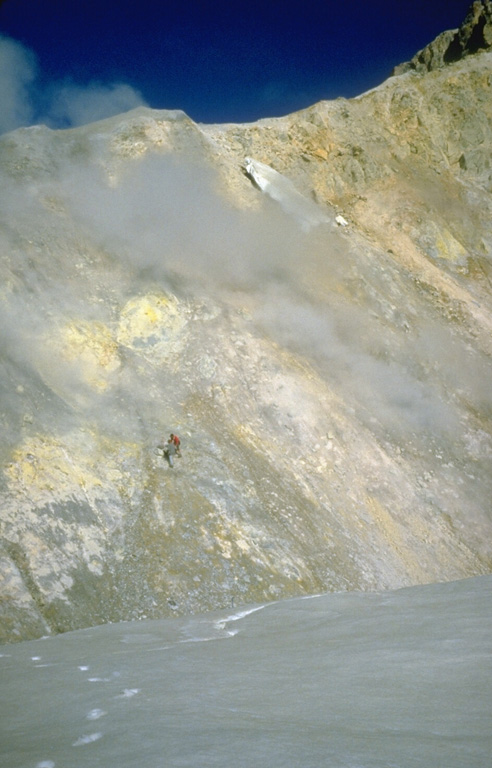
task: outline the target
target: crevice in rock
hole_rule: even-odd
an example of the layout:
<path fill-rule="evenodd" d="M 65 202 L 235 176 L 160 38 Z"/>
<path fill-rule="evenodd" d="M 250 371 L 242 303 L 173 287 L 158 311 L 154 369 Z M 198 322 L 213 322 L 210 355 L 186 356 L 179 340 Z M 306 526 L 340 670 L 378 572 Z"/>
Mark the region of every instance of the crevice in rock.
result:
<path fill-rule="evenodd" d="M 56 628 L 53 624 L 49 617 L 46 604 L 43 595 L 32 574 L 26 554 L 19 543 L 9 541 L 5 541 L 5 548 L 8 554 L 20 573 L 26 588 L 35 604 L 41 616 L 51 631 L 56 632 Z"/>

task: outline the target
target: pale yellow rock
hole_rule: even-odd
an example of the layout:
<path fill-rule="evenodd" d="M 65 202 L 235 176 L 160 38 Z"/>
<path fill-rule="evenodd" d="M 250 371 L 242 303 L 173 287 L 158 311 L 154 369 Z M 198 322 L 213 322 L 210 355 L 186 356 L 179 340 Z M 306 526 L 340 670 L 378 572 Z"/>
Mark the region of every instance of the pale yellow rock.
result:
<path fill-rule="evenodd" d="M 29 491 L 32 500 L 39 494 L 38 502 L 42 501 L 45 491 L 52 491 L 56 489 L 57 495 L 63 493 L 63 489 L 81 487 L 88 491 L 101 486 L 101 481 L 87 466 L 83 466 L 80 462 L 80 457 L 71 457 L 60 440 L 48 435 L 44 436 L 39 435 L 29 439 L 13 453 L 12 460 L 4 472 L 13 487 L 19 486 Z"/>
<path fill-rule="evenodd" d="M 117 333 L 117 340 L 119 344 L 130 348 L 137 353 L 155 360 L 165 360 L 178 352 L 182 340 L 179 335 L 187 323 L 183 313 L 183 308 L 179 306 L 175 297 L 162 294 L 148 294 L 143 296 L 137 296 L 129 300 L 121 310 Z"/>

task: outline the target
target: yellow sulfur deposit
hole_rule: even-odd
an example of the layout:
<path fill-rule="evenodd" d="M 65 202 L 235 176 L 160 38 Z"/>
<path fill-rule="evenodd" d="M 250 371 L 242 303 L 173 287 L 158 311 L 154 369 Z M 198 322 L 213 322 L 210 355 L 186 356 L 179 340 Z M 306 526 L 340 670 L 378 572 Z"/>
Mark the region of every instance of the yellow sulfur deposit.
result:
<path fill-rule="evenodd" d="M 62 329 L 61 337 L 59 341 L 62 358 L 70 362 L 75 361 L 82 367 L 82 377 L 85 383 L 100 391 L 105 390 L 108 385 L 108 380 L 112 373 L 119 369 L 121 363 L 118 355 L 117 344 L 107 326 L 100 322 L 72 321 Z"/>
<path fill-rule="evenodd" d="M 13 485 L 28 490 L 30 497 L 42 502 L 46 493 L 51 494 L 56 490 L 56 495 L 62 497 L 74 492 L 77 488 L 84 488 L 86 492 L 102 485 L 101 481 L 89 466 L 84 467 L 80 460 L 74 461 L 67 448 L 62 442 L 51 436 L 45 435 L 38 435 L 32 437 L 14 452 L 11 463 L 6 470 L 6 474 Z"/>
<path fill-rule="evenodd" d="M 117 337 L 119 343 L 143 354 L 149 353 L 154 357 L 166 357 L 173 348 L 172 344 L 185 324 L 185 320 L 181 312 L 176 299 L 162 294 L 154 293 L 135 297 L 129 300 L 121 311 Z"/>

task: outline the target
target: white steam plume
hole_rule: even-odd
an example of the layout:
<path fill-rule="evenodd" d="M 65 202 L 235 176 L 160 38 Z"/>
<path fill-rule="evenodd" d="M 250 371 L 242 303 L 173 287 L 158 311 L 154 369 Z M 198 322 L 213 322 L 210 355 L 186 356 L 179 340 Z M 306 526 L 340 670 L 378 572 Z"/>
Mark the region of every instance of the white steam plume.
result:
<path fill-rule="evenodd" d="M 55 81 L 47 85 L 42 84 L 39 77 L 39 67 L 35 54 L 16 40 L 0 35 L 0 133 L 5 133 L 20 127 L 43 123 L 52 128 L 64 128 L 78 126 L 116 115 L 147 104 L 141 94 L 129 85 L 122 83 L 97 83 L 81 84 L 63 81 Z"/>
<path fill-rule="evenodd" d="M 37 68 L 34 55 L 19 43 L 5 36 L 0 36 L 0 133 L 4 133 L 29 124 L 33 121 L 34 113 L 30 89 L 37 75 Z"/>

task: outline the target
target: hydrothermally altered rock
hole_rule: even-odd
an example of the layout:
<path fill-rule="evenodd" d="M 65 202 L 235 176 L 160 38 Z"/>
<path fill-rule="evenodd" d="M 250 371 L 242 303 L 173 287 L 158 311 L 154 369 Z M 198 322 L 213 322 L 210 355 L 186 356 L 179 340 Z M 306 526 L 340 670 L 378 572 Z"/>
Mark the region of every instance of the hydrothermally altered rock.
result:
<path fill-rule="evenodd" d="M 320 103 L 294 115 L 245 125 L 196 125 L 182 113 L 142 109 L 74 130 L 21 129 L 0 138 L 0 307 L 1 319 L 0 640 L 12 641 L 104 622 L 191 612 L 329 590 L 374 590 L 489 573 L 492 562 L 491 306 L 492 204 L 492 52 L 481 50 L 426 72 L 414 67 L 355 99 Z M 173 431 L 181 437 L 182 455 L 170 469 L 156 446 Z"/>

